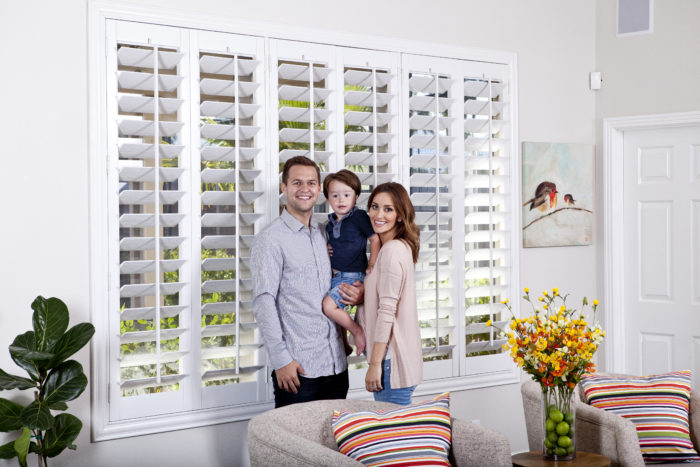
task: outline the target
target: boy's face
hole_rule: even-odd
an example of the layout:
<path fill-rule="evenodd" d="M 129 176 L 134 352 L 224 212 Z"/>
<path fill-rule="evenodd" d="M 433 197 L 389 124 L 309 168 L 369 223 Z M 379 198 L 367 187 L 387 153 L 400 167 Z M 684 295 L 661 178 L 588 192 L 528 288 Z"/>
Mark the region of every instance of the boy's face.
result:
<path fill-rule="evenodd" d="M 329 184 L 328 191 L 328 201 L 331 207 L 339 219 L 346 215 L 351 211 L 355 204 L 357 196 L 352 188 L 340 181 L 334 180 Z"/>

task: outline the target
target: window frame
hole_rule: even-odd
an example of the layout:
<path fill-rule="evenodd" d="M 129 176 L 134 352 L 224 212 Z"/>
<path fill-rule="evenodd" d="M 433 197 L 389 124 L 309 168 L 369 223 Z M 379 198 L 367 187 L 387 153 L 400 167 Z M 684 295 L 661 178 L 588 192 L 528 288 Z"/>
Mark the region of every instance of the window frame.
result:
<path fill-rule="evenodd" d="M 510 89 L 508 118 L 510 122 L 509 161 L 510 226 L 509 256 L 512 280 L 510 286 L 512 291 L 519 291 L 520 210 L 518 206 L 519 180 L 518 153 L 518 116 L 517 55 L 512 52 L 463 47 L 412 40 L 396 39 L 365 34 L 306 28 L 157 8 L 119 4 L 109 1 L 97 1 L 89 3 L 88 18 L 88 166 L 89 188 L 90 307 L 91 320 L 97 329 L 96 338 L 91 341 L 91 432 L 93 442 L 243 420 L 273 407 L 273 401 L 196 410 L 120 421 L 110 420 L 109 374 L 112 370 L 110 366 L 109 332 L 109 287 L 111 282 L 108 250 L 110 239 L 103 208 L 109 203 L 106 175 L 110 170 L 105 152 L 108 130 L 106 118 L 107 98 L 106 36 L 108 20 L 122 20 L 174 27 L 262 37 L 265 42 L 265 60 L 269 59 L 270 41 L 276 39 L 314 43 L 323 36 L 323 45 L 349 47 L 354 49 L 480 62 L 507 64 L 510 74 L 507 78 Z M 512 364 L 506 369 L 474 375 L 441 378 L 423 381 L 416 390 L 416 396 L 450 390 L 461 390 L 520 382 L 520 371 Z M 408 162 L 400 155 L 396 160 L 400 180 L 406 180 Z M 264 174 L 263 186 L 275 186 L 277 173 Z M 364 390 L 350 390 L 348 398 L 359 399 L 368 397 Z M 268 130 L 263 146 L 272 147 L 272 132 Z M 264 222 L 269 223 L 275 216 L 275 209 L 269 209 Z M 396 151 L 402 155 L 405 145 L 399 137 Z M 263 155 L 266 165 L 274 154 L 269 149 Z M 398 80 L 403 80 L 405 74 L 400 59 Z M 271 122 L 275 115 L 266 115 L 267 127 L 272 129 Z M 461 374 L 465 355 L 458 355 Z M 265 62 L 264 70 L 277 70 Z M 514 312 L 518 314 L 518 302 L 514 301 Z M 270 80 L 267 75 L 264 86 L 269 86 Z M 408 118 L 401 114 L 400 123 Z M 399 104 L 399 113 L 406 112 Z"/>

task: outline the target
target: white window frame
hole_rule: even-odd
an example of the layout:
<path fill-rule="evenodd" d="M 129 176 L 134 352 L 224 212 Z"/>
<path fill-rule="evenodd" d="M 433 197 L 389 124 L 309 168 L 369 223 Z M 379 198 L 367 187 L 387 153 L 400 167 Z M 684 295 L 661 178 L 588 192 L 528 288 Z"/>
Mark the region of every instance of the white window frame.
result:
<path fill-rule="evenodd" d="M 266 37 L 266 49 L 271 39 L 317 42 L 321 36 L 324 44 L 405 54 L 504 64 L 509 67 L 510 96 L 508 118 L 511 123 L 509 151 L 511 234 L 509 240 L 511 279 L 510 287 L 515 295 L 519 295 L 519 280 L 520 210 L 518 204 L 519 183 L 517 105 L 518 101 L 517 70 L 517 55 L 511 52 L 452 46 L 443 44 L 297 27 L 228 18 L 106 1 L 97 1 L 89 3 L 88 24 L 89 150 L 88 154 L 90 253 L 90 299 L 91 319 L 98 332 L 91 342 L 92 440 L 99 441 L 248 419 L 258 413 L 272 408 L 272 402 L 223 407 L 120 421 L 110 420 L 109 413 L 109 324 L 108 309 L 109 263 L 108 259 L 109 237 L 108 227 L 104 220 L 103 207 L 109 203 L 105 175 L 109 170 L 104 152 L 108 129 L 105 121 L 107 97 L 104 91 L 107 75 L 105 59 L 106 49 L 106 20 L 121 20 L 184 28 L 199 29 L 242 35 Z M 433 379 L 422 382 L 417 389 L 416 395 L 468 389 L 520 382 L 520 371 L 513 365 L 507 369 L 464 376 Z M 347 398 L 367 398 L 365 390 L 353 390 Z M 461 374 L 466 356 L 458 355 Z M 269 174 L 266 185 L 273 186 L 277 181 Z M 398 162 L 400 170 L 407 170 L 399 155 Z M 267 223 L 274 217 L 272 209 L 267 215 Z M 517 300 L 513 300 L 515 314 L 519 312 Z M 464 330 L 462 322 L 457 328 Z M 457 338 L 464 339 L 463 332 Z"/>

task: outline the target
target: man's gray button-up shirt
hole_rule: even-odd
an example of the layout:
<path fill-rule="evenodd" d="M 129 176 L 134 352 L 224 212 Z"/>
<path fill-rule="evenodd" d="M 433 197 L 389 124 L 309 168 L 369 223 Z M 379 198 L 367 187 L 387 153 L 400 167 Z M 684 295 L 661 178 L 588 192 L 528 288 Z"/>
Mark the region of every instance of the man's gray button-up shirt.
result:
<path fill-rule="evenodd" d="M 347 360 L 337 325 L 322 313 L 322 301 L 330 288 L 331 270 L 325 239 L 319 225 L 311 218 L 311 229 L 285 211 L 256 236 L 251 252 L 251 265 L 253 281 L 253 311 L 274 369 L 282 368 L 294 360 L 301 364 L 306 377 L 313 378 L 341 373 L 347 369 Z"/>

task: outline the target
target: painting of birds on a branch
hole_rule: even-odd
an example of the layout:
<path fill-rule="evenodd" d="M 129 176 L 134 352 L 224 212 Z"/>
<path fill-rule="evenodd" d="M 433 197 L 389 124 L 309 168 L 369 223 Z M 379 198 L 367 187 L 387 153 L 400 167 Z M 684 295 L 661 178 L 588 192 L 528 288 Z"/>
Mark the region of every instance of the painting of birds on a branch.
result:
<path fill-rule="evenodd" d="M 557 143 L 536 143 L 524 142 L 522 146 L 523 247 L 536 247 L 588 245 L 592 242 L 594 149 L 592 145 Z"/>

